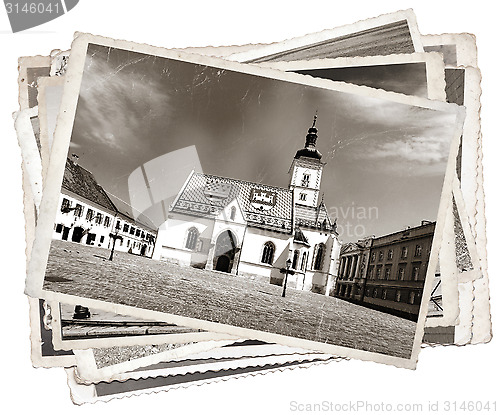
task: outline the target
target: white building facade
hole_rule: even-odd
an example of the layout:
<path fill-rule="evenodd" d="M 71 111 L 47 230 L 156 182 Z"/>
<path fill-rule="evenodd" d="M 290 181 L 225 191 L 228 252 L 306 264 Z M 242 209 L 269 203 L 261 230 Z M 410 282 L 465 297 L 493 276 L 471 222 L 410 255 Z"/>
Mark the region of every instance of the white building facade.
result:
<path fill-rule="evenodd" d="M 157 231 L 151 227 L 136 220 L 118 209 L 104 189 L 98 184 L 92 174 L 87 170 L 68 159 L 66 165 L 59 201 L 59 206 L 54 224 L 53 239 L 120 251 L 143 256 L 152 257 L 157 235 Z"/>
<path fill-rule="evenodd" d="M 191 266 L 253 278 L 260 278 L 276 285 L 282 285 L 288 263 L 287 287 L 329 295 L 334 287 L 341 245 L 339 241 L 335 223 L 331 221 L 327 209 L 320 197 L 321 176 L 324 165 L 321 161 L 321 153 L 316 149 L 317 131 L 314 122 L 306 137 L 305 147 L 296 152 L 289 171 L 290 179 L 288 189 L 234 179 L 193 172 L 189 176 L 170 208 L 167 221 L 160 227 L 153 257 L 183 266 Z"/>

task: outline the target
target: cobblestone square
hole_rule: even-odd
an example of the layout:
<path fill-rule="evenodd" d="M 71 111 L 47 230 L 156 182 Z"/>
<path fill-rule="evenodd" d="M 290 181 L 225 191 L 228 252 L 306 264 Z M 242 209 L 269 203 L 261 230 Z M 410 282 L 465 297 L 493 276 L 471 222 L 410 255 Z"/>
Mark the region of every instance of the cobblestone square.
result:
<path fill-rule="evenodd" d="M 339 299 L 304 291 L 288 290 L 285 298 L 281 297 L 282 288 L 257 279 L 192 268 L 186 268 L 122 252 L 116 252 L 113 261 L 108 260 L 109 250 L 63 241 L 52 241 L 44 285 L 44 289 L 71 295 L 168 313 L 225 324 L 300 338 L 404 358 L 410 358 L 416 327 L 414 322 L 343 301 Z"/>

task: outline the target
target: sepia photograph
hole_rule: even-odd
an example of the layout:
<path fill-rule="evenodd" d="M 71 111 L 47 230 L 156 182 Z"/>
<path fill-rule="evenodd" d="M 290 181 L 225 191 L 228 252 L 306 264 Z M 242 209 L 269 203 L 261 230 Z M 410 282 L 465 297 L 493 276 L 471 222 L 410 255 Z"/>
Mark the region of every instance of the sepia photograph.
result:
<path fill-rule="evenodd" d="M 162 51 L 130 44 L 82 35 L 73 43 L 62 104 L 75 108 L 57 128 L 54 145 L 58 160 L 51 159 L 48 176 L 61 179 L 44 193 L 35 249 L 42 256 L 47 248 L 46 269 L 29 269 L 42 278 L 28 277 L 28 291 L 40 281 L 44 298 L 101 306 L 122 305 L 130 316 L 151 317 L 145 310 L 163 313 L 170 323 L 332 353 L 341 350 L 353 357 L 388 359 L 392 364 L 413 367 L 420 344 L 430 291 L 424 282 L 435 273 L 440 232 L 438 219 L 452 193 L 446 179 L 454 169 L 454 159 L 448 156 L 458 144 L 463 113 L 454 105 L 365 88 L 187 54 Z"/>
<path fill-rule="evenodd" d="M 259 45 L 249 50 L 244 49 L 238 50 L 228 56 L 229 60 L 250 63 L 260 63 L 305 60 L 325 58 L 380 56 L 418 52 L 424 52 L 413 9 L 406 9 L 347 25 L 265 45 Z"/>

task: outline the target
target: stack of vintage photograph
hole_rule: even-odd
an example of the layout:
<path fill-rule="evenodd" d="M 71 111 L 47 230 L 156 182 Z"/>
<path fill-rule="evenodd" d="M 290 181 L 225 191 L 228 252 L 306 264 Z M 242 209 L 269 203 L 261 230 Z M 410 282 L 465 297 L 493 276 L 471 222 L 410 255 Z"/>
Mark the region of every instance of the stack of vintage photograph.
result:
<path fill-rule="evenodd" d="M 328 364 L 350 357 L 415 370 L 421 347 L 486 343 L 492 338 L 487 268 L 480 118 L 480 78 L 473 34 L 420 35 L 413 10 L 405 10 L 271 44 L 179 49 L 168 49 L 77 32 L 70 50 L 39 51 L 44 55 L 19 58 L 19 106 L 14 122 L 23 157 L 27 258 L 26 294 L 29 298 L 33 366 L 65 368 L 73 402 L 81 404 L 262 373 Z"/>

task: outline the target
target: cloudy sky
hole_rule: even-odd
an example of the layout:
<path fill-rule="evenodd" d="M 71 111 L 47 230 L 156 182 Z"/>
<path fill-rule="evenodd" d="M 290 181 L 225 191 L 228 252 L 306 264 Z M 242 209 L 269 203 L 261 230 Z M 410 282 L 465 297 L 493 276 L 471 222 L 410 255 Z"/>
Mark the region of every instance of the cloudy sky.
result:
<path fill-rule="evenodd" d="M 357 95 L 328 90 L 142 54 L 89 44 L 69 154 L 78 153 L 81 165 L 92 171 L 101 185 L 112 194 L 129 201 L 129 178 L 133 172 L 150 161 L 194 145 L 202 169 L 205 173 L 287 187 L 289 167 L 296 150 L 304 146 L 305 136 L 317 110 L 319 135 L 317 146 L 325 163 L 322 184 L 325 202 L 340 225 L 358 226 L 358 233 L 381 235 L 419 224 L 422 219 L 435 221 L 456 115 Z M 425 72 L 406 85 L 413 92 L 422 91 L 423 86 L 417 80 L 425 81 Z M 162 178 L 165 182 L 165 171 L 178 183 L 175 171 L 183 161 L 176 160 L 175 168 L 166 165 Z M 418 71 L 415 66 L 410 65 L 407 72 L 398 67 L 403 82 L 408 73 Z M 360 211 L 371 209 L 371 220 L 359 217 Z M 343 234 L 344 241 L 359 239 L 360 234 Z"/>

